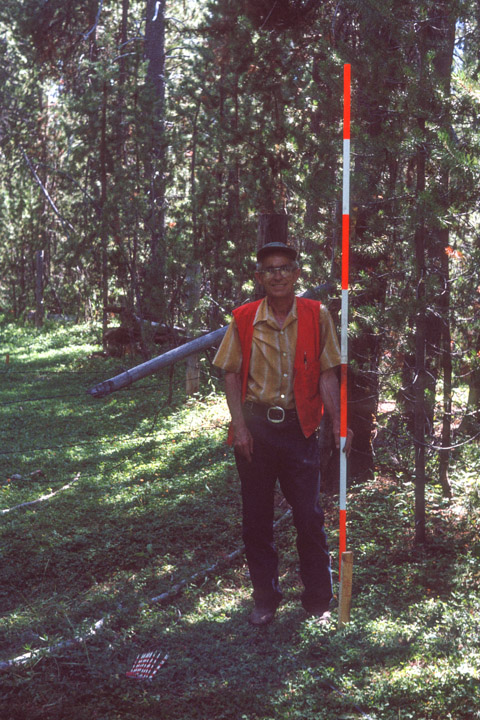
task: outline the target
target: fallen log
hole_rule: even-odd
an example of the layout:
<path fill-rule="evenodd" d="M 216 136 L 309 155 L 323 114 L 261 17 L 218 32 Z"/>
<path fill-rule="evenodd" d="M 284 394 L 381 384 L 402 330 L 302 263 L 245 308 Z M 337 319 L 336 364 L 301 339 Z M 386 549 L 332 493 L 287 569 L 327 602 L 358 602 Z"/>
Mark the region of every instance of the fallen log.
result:
<path fill-rule="evenodd" d="M 87 391 L 93 398 L 102 398 L 160 370 L 187 358 L 191 355 L 196 354 L 215 346 L 219 345 L 225 334 L 228 326 L 224 326 L 212 332 L 208 333 L 141 364 L 119 374 L 96 385 Z M 311 290 L 306 291 L 300 296 L 312 298 L 333 289 L 332 283 L 327 282 Z"/>

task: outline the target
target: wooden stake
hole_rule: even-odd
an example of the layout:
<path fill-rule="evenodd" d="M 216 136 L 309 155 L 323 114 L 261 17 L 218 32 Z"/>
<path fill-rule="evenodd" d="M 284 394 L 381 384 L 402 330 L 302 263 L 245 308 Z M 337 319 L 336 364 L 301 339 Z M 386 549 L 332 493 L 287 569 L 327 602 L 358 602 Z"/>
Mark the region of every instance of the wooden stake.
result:
<path fill-rule="evenodd" d="M 191 396 L 200 391 L 200 368 L 199 355 L 195 354 L 187 357 L 186 362 L 186 395 Z"/>
<path fill-rule="evenodd" d="M 350 612 L 352 589 L 353 554 L 351 551 L 346 551 L 342 553 L 342 568 L 340 584 L 339 601 L 339 611 L 338 624 L 339 628 L 343 627 L 350 619 Z"/>

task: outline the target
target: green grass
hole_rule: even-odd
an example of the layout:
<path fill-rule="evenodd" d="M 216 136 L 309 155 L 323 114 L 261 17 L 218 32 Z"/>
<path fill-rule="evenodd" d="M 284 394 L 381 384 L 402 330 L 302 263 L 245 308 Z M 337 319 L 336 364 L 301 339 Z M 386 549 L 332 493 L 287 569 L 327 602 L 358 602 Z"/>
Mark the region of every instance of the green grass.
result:
<path fill-rule="evenodd" d="M 0 327 L 2 353 L 11 355 L 8 366 L 0 356 L 0 511 L 57 491 L 51 499 L 0 515 L 1 530 L 0 551 L 0 663 L 33 650 L 33 658 L 0 674 L 0 719 L 5 720 L 102 720 L 152 718 L 175 720 L 345 720 L 365 715 L 380 720 L 472 720 L 480 717 L 479 482 L 478 446 L 465 447 L 452 471 L 455 499 L 447 504 L 434 486 L 427 487 L 428 543 L 423 549 L 413 546 L 413 483 L 385 470 L 372 482 L 352 487 L 349 493 L 349 545 L 355 552 L 352 620 L 345 628 L 321 628 L 301 610 L 294 532 L 288 522 L 277 530 L 285 598 L 272 625 L 260 631 L 249 626 L 250 591 L 243 557 L 228 565 L 224 557 L 241 545 L 239 491 L 233 459 L 224 442 L 228 416 L 225 401 L 210 380 L 199 397 L 185 402 L 182 367 L 176 367 L 170 406 L 169 372 L 148 378 L 102 400 L 94 400 L 85 390 L 123 370 L 121 361 L 89 356 L 98 348 L 94 329 L 78 326 L 34 330 L 8 325 Z M 138 653 L 157 648 L 170 657 L 151 684 L 139 683 L 124 677 Z M 219 572 L 186 585 L 185 591 L 162 605 L 148 601 L 220 560 Z M 324 497 L 331 548 L 337 544 L 337 507 L 331 498 Z M 85 640 L 47 653 L 45 649 L 83 635 Z M 92 625 L 103 617 L 106 621 L 97 633 L 86 637 Z"/>

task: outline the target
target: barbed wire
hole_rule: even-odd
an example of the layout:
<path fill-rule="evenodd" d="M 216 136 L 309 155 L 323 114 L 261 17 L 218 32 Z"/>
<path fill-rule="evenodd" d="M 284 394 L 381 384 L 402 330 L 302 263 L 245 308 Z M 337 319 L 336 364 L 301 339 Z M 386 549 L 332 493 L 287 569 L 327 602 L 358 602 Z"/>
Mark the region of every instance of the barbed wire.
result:
<path fill-rule="evenodd" d="M 31 370 L 13 369 L 9 366 L 8 368 L 0 371 L 0 377 L 8 377 L 12 375 L 19 375 L 23 377 L 30 376 L 43 379 L 47 376 L 65 375 L 84 376 L 92 377 L 92 381 L 96 381 L 96 379 L 99 374 L 98 370 L 70 370 L 66 369 L 50 370 Z M 129 368 L 123 366 L 109 369 L 108 372 L 119 373 L 126 372 L 136 366 L 136 365 Z M 104 377 L 107 371 L 102 372 L 102 378 Z"/>
<path fill-rule="evenodd" d="M 14 375 L 19 375 L 24 376 L 29 375 L 34 376 L 61 375 L 69 374 L 74 375 L 91 375 L 93 371 L 91 370 L 84 370 L 80 369 L 76 370 L 72 370 L 60 368 L 60 369 L 37 370 L 12 368 L 11 365 L 6 365 L 5 369 L 0 370 L 0 377 Z M 122 367 L 118 371 L 123 372 L 126 368 Z"/>
<path fill-rule="evenodd" d="M 33 500 L 0 510 L 0 515 L 9 513 L 9 512 L 42 502 L 51 499 L 64 490 L 68 489 L 81 478 L 83 480 L 98 479 L 98 472 L 83 472 L 77 474 L 73 481 L 46 495 L 41 496 Z M 119 462 L 110 465 L 109 471 L 110 475 L 131 460 L 132 455 L 136 453 L 137 447 L 132 450 L 132 454 L 125 457 Z M 155 435 L 152 433 L 144 436 L 137 436 L 135 438 L 141 437 L 146 445 L 148 441 L 155 440 Z M 178 432 L 170 433 L 176 437 L 180 435 L 187 435 L 191 436 L 191 430 L 186 430 Z M 158 478 L 154 481 L 158 483 Z M 165 478 L 166 481 L 171 478 Z M 206 473 L 207 478 L 209 473 Z"/>
<path fill-rule="evenodd" d="M 82 441 L 78 441 L 74 443 L 66 443 L 55 445 L 38 447 L 29 449 L 20 449 L 8 451 L 0 451 L 0 456 L 15 455 L 26 455 L 35 454 L 48 451 L 53 451 L 66 448 L 71 448 L 101 444 L 111 444 L 111 438 L 107 438 L 105 439 L 99 439 Z M 122 440 L 117 437 L 115 441 L 126 444 L 130 440 L 140 439 L 144 437 L 143 435 L 135 435 L 126 440 Z"/>
<path fill-rule="evenodd" d="M 67 448 L 71 448 L 101 444 L 111 444 L 111 438 L 101 438 L 92 440 L 81 440 L 74 443 L 63 443 L 55 445 L 38 447 L 27 449 L 21 449 L 6 451 L 0 451 L 0 456 L 15 455 L 27 455 Z M 140 439 L 146 440 L 154 437 L 152 428 L 144 434 L 142 433 L 131 435 L 127 438 L 123 439 L 116 437 L 115 441 L 122 444 L 126 444 L 132 441 Z M 190 429 L 178 431 L 166 434 L 177 436 L 186 435 L 191 435 L 192 430 Z M 156 419 L 154 419 L 153 424 L 156 424 L 161 409 L 160 407 Z M 227 423 L 224 424 L 226 428 Z"/>
<path fill-rule="evenodd" d="M 87 394 L 92 384 L 96 383 L 99 378 L 92 378 L 88 385 L 83 387 L 81 391 L 72 392 L 59 395 L 48 395 L 31 398 L 20 398 L 15 400 L 2 402 L 2 406 L 20 405 L 29 402 L 37 402 L 54 400 L 59 399 L 78 398 L 82 398 L 86 400 L 90 400 L 94 399 L 98 402 L 99 398 L 93 398 Z M 114 392 L 116 397 L 118 393 L 124 394 L 128 391 L 139 392 L 149 391 L 153 389 L 162 390 L 161 386 L 158 381 L 145 384 L 140 381 L 135 385 L 131 384 Z M 208 380 L 209 383 L 217 384 L 220 383 L 220 379 L 213 376 L 205 371 L 200 370 L 199 374 Z M 123 370 L 120 372 L 128 372 L 128 370 Z M 106 396 L 102 400 L 111 396 Z"/>
<path fill-rule="evenodd" d="M 124 446 L 140 439 L 143 445 L 145 445 L 152 440 L 156 440 L 156 434 L 178 437 L 187 435 L 191 436 L 192 432 L 191 428 L 182 431 L 176 430 L 171 432 L 166 429 L 155 430 L 160 412 L 166 408 L 159 405 L 155 413 L 149 428 L 144 432 L 131 435 L 124 439 L 116 437 L 116 442 Z M 82 441 L 74 443 L 68 443 L 58 444 L 54 446 L 44 446 L 40 448 L 32 448 L 28 450 L 0 451 L 0 456 L 15 455 L 35 454 L 48 451 L 55 451 L 66 447 L 71 448 L 102 444 L 111 443 L 111 438 Z M 109 472 L 112 473 L 129 462 L 138 449 L 136 444 L 131 453 L 127 454 L 120 462 L 114 464 L 109 467 Z M 55 496 L 58 492 L 70 486 L 65 486 L 57 491 L 55 491 L 49 495 L 36 500 L 21 504 L 17 507 L 27 506 Z M 82 473 L 83 479 L 96 478 L 98 474 L 88 473 Z M 14 508 L 8 508 L 0 512 L 2 514 L 9 512 Z"/>
<path fill-rule="evenodd" d="M 31 402 L 49 401 L 50 400 L 74 398 L 82 398 L 85 400 L 93 400 L 92 396 L 88 396 L 88 388 L 86 388 L 80 392 L 75 392 L 59 395 L 41 396 L 33 398 L 26 398 L 3 402 L 2 406 L 20 405 L 24 403 Z M 124 393 L 128 390 L 132 390 L 134 392 L 145 391 L 155 389 L 159 390 L 160 388 L 158 384 L 151 383 L 148 385 L 129 386 L 116 391 L 119 393 Z M 97 398 L 94 399 L 98 402 Z"/>
<path fill-rule="evenodd" d="M 428 449 L 436 451 L 450 451 L 466 445 L 480 437 L 480 431 L 466 438 L 460 442 L 446 446 L 434 444 L 434 441 L 430 442 L 419 442 L 415 438 L 408 430 L 402 432 L 393 430 L 385 425 L 377 424 L 377 428 L 398 439 L 403 437 L 412 445 L 420 445 Z M 79 440 L 74 443 L 69 442 L 33 448 L 9 450 L 6 451 L 0 450 L 0 456 L 23 455 L 29 455 L 49 451 L 53 451 L 65 448 L 70 448 L 81 447 L 90 445 L 105 444 L 111 443 L 111 438 L 99 438 L 90 440 Z M 134 440 L 152 438 L 153 428 L 157 421 L 159 413 L 165 408 L 164 406 L 157 409 L 154 420 L 152 422 L 152 429 L 145 434 L 141 433 L 134 434 L 123 440 L 117 436 L 116 442 L 126 444 Z M 191 434 L 191 429 L 183 431 L 177 431 L 170 433 L 178 436 Z M 369 454 L 352 447 L 355 452 L 366 455 Z M 226 426 L 228 422 L 220 424 Z"/>

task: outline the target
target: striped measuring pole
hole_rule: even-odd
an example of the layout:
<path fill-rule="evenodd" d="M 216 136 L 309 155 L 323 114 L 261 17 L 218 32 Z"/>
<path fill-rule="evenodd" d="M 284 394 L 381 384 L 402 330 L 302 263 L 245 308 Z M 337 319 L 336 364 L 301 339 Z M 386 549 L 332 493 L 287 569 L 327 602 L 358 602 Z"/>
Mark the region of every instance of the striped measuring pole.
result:
<path fill-rule="evenodd" d="M 347 455 L 343 452 L 347 437 L 347 378 L 348 356 L 348 312 L 349 268 L 350 199 L 350 116 L 351 82 L 351 64 L 344 64 L 344 102 L 343 125 L 343 189 L 342 212 L 342 269 L 341 274 L 342 280 L 341 303 L 341 372 L 340 395 L 340 481 L 339 504 L 339 573 L 341 569 L 342 554 L 346 551 L 346 501 L 347 479 Z"/>

